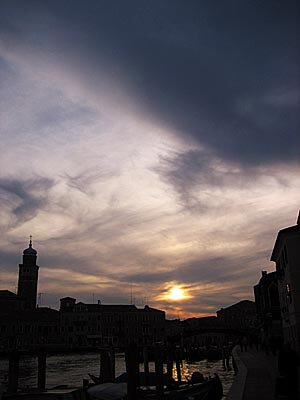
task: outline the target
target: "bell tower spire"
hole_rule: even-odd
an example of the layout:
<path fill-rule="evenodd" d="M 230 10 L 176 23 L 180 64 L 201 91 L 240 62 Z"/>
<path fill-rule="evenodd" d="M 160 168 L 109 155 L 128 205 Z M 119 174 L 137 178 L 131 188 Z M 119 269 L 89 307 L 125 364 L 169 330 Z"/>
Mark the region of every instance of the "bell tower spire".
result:
<path fill-rule="evenodd" d="M 19 265 L 18 293 L 18 295 L 24 299 L 25 303 L 25 309 L 36 309 L 37 297 L 38 275 L 39 266 L 36 264 L 37 258 L 37 252 L 32 246 L 32 235 L 30 235 L 29 247 L 23 251 L 23 263 Z"/>

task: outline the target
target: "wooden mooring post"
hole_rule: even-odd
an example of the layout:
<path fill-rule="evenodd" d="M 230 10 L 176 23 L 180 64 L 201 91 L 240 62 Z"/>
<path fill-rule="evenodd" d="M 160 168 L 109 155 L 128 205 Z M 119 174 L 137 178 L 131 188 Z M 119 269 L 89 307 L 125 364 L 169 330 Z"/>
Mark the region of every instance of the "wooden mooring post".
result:
<path fill-rule="evenodd" d="M 110 350 L 109 354 L 110 358 L 110 364 L 111 376 L 111 380 L 112 378 L 111 382 L 114 382 L 115 378 L 115 351 L 114 347 L 111 347 Z"/>
<path fill-rule="evenodd" d="M 177 378 L 178 384 L 181 384 L 181 353 L 181 349 L 178 347 L 176 350 L 176 366 Z"/>
<path fill-rule="evenodd" d="M 16 350 L 12 350 L 9 354 L 9 363 L 8 384 L 8 393 L 16 393 L 18 389 L 19 369 L 19 352 Z"/>
<path fill-rule="evenodd" d="M 144 367 L 145 385 L 147 386 L 149 383 L 149 363 L 148 348 L 149 347 L 145 346 L 143 348 L 143 359 Z"/>
<path fill-rule="evenodd" d="M 46 357 L 47 359 L 46 349 L 43 347 L 42 346 L 39 350 L 38 357 L 38 389 L 43 390 L 47 389 L 46 388 Z"/>
<path fill-rule="evenodd" d="M 156 383 L 156 398 L 159 400 L 163 399 L 164 395 L 164 391 L 163 372 L 163 350 L 161 345 L 157 344 L 156 346 L 155 344 L 155 363 Z"/>
<path fill-rule="evenodd" d="M 131 343 L 126 349 L 125 353 L 125 357 L 127 377 L 127 399 L 130 400 L 136 400 L 137 398 L 137 390 L 139 370 L 138 353 L 137 347 L 135 343 Z"/>
<path fill-rule="evenodd" d="M 172 386 L 173 382 L 173 354 L 171 348 L 169 347 L 167 351 L 167 387 L 169 388 Z"/>
<path fill-rule="evenodd" d="M 104 383 L 113 382 L 115 378 L 114 373 L 115 375 L 114 358 L 114 354 L 111 349 L 101 349 L 100 352 L 100 383 Z"/>

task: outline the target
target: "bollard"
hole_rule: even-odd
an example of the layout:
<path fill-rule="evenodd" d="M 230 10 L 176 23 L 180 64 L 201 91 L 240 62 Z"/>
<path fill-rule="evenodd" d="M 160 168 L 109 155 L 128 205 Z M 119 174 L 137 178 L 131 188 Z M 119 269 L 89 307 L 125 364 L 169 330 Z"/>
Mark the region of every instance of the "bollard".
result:
<path fill-rule="evenodd" d="M 145 346 L 143 348 L 143 357 L 144 369 L 145 383 L 144 381 L 145 386 L 148 386 L 149 382 L 149 361 L 148 352 L 148 348 L 149 347 Z"/>
<path fill-rule="evenodd" d="M 155 348 L 155 363 L 156 383 L 156 398 L 159 400 L 163 399 L 164 394 L 163 377 L 163 353 L 162 348 L 160 345 L 156 345 Z"/>
<path fill-rule="evenodd" d="M 127 399 L 130 400 L 136 400 L 137 398 L 137 393 L 138 377 L 139 371 L 138 354 L 136 345 L 132 342 L 127 348 L 125 352 L 126 369 L 127 375 Z"/>
<path fill-rule="evenodd" d="M 178 384 L 181 384 L 181 366 L 180 353 L 180 349 L 176 349 L 176 366 L 177 378 Z"/>
<path fill-rule="evenodd" d="M 114 378 L 112 378 L 112 366 L 110 354 L 109 350 L 102 349 L 100 352 L 100 383 L 102 383 L 113 382 Z"/>
<path fill-rule="evenodd" d="M 38 357 L 38 389 L 41 390 L 45 390 L 46 386 L 46 356 L 47 358 L 46 349 L 43 347 L 42 346 L 39 350 Z"/>
<path fill-rule="evenodd" d="M 17 350 L 12 350 L 9 355 L 9 364 L 8 385 L 8 393 L 16 393 L 18 389 L 19 369 L 19 354 Z"/>
<path fill-rule="evenodd" d="M 170 388 L 173 384 L 173 356 L 171 352 L 170 348 L 168 348 L 167 359 L 167 387 Z"/>
<path fill-rule="evenodd" d="M 111 377 L 111 381 L 112 383 L 115 379 L 115 352 L 114 347 L 111 347 L 109 355 L 110 355 L 110 365 L 111 375 L 110 379 Z"/>

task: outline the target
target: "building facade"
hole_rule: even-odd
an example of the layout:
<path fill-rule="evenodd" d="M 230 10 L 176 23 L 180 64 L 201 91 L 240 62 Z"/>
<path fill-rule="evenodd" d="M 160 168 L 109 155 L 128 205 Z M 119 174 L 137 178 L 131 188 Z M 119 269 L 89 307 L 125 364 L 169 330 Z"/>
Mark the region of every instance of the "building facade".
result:
<path fill-rule="evenodd" d="M 279 298 L 281 313 L 283 336 L 284 341 L 290 343 L 293 348 L 299 352 L 300 352 L 300 213 L 296 225 L 280 230 L 278 233 L 270 260 L 276 263 L 276 271 L 278 278 L 278 284 Z"/>
<path fill-rule="evenodd" d="M 60 300 L 60 320 L 62 341 L 66 347 L 78 347 L 85 346 L 92 347 L 100 345 L 111 345 L 120 348 L 124 348 L 133 340 L 139 345 L 151 344 L 158 342 L 163 341 L 165 336 L 165 312 L 146 306 L 140 309 L 133 305 L 106 305 L 99 302 L 96 304 L 87 304 L 80 302 L 76 303 L 76 298 L 67 297 Z"/>
<path fill-rule="evenodd" d="M 243 300 L 230 306 L 225 308 L 221 308 L 221 309 L 217 311 L 217 317 L 219 321 L 224 327 L 233 329 L 242 330 L 246 330 L 253 329 L 256 325 L 257 318 L 256 311 L 256 307 L 254 302 L 249 300 Z"/>
<path fill-rule="evenodd" d="M 262 275 L 258 284 L 254 286 L 254 294 L 258 320 L 260 328 L 260 332 L 264 340 L 271 341 L 282 336 L 281 315 L 279 297 L 277 272 L 266 273 L 268 271 L 262 271 Z"/>
<path fill-rule="evenodd" d="M 165 312 L 148 306 L 139 309 L 134 305 L 118 305 L 110 304 L 104 305 L 99 302 L 95 304 L 86 304 L 70 297 L 60 299 L 60 309 L 56 310 L 46 307 L 36 307 L 39 266 L 36 264 L 37 256 L 37 251 L 32 248 L 32 242 L 30 238 L 29 247 L 23 251 L 23 263 L 19 265 L 18 295 L 7 290 L 0 290 L 0 350 L 5 351 L 12 348 L 34 350 L 42 345 L 50 349 L 65 349 L 95 347 L 108 345 L 120 348 L 124 348 L 132 341 L 139 345 L 151 344 L 163 341 L 165 336 Z"/>

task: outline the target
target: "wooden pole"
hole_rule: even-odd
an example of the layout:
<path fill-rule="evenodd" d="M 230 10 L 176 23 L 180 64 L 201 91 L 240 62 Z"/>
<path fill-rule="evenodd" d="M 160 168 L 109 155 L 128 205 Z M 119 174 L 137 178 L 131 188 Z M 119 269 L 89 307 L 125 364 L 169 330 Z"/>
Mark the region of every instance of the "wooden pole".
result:
<path fill-rule="evenodd" d="M 135 344 L 131 343 L 127 348 L 125 352 L 125 357 L 127 377 L 127 399 L 130 400 L 136 400 L 137 398 L 137 390 L 138 380 L 139 368 L 137 348 Z"/>
<path fill-rule="evenodd" d="M 148 352 L 148 348 L 149 347 L 145 346 L 143 348 L 143 355 L 144 371 L 145 381 L 145 385 L 148 386 L 149 380 L 149 361 Z"/>
<path fill-rule="evenodd" d="M 162 348 L 160 345 L 156 345 L 155 348 L 155 362 L 156 382 L 156 398 L 159 400 L 163 399 L 164 394 L 163 377 L 163 353 Z"/>
<path fill-rule="evenodd" d="M 176 350 L 176 366 L 177 378 L 178 384 L 181 384 L 181 365 L 180 352 L 180 348 L 179 348 L 177 349 Z"/>
<path fill-rule="evenodd" d="M 173 382 L 173 356 L 172 352 L 170 348 L 168 348 L 167 359 L 167 385 L 169 389 L 172 386 Z"/>
<path fill-rule="evenodd" d="M 18 388 L 19 370 L 19 354 L 17 350 L 12 350 L 9 355 L 9 364 L 8 385 L 8 393 L 16 393 Z"/>
<path fill-rule="evenodd" d="M 110 363 L 111 377 L 111 381 L 112 383 L 115 379 L 115 351 L 114 347 L 111 347 L 110 352 Z"/>
<path fill-rule="evenodd" d="M 46 357 L 47 357 L 45 348 L 41 348 L 39 349 L 38 358 L 38 389 L 43 390 L 45 390 L 46 386 Z"/>
<path fill-rule="evenodd" d="M 114 378 L 112 378 L 112 369 L 110 351 L 105 349 L 101 349 L 100 354 L 100 383 L 102 383 L 113 382 Z"/>

